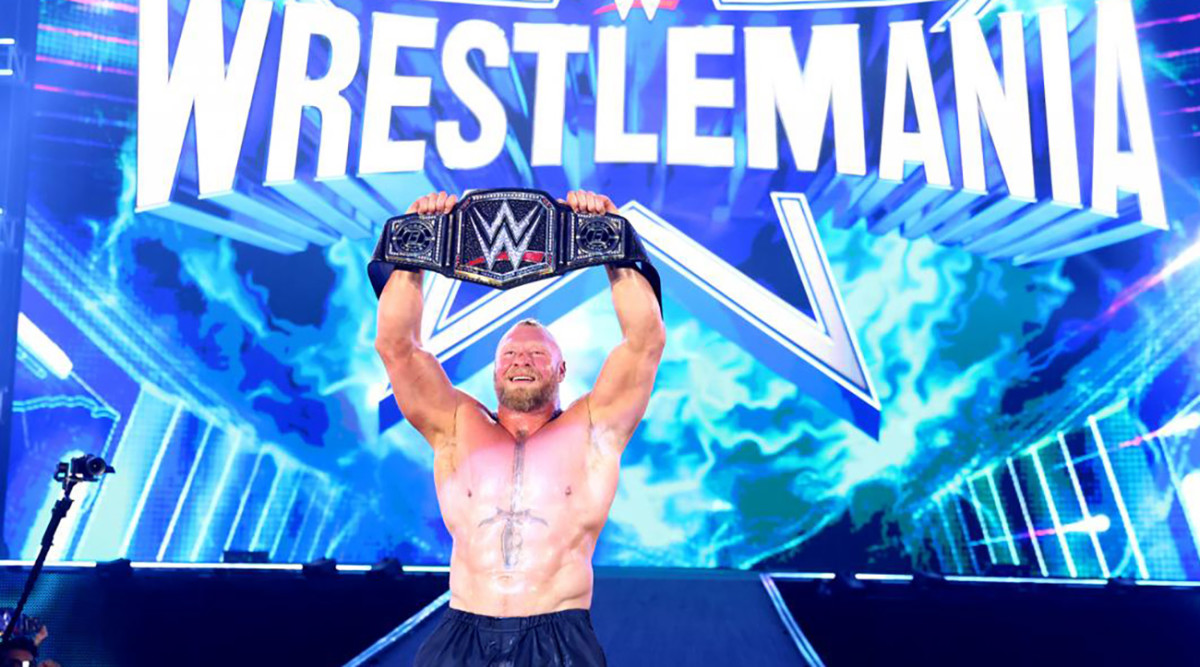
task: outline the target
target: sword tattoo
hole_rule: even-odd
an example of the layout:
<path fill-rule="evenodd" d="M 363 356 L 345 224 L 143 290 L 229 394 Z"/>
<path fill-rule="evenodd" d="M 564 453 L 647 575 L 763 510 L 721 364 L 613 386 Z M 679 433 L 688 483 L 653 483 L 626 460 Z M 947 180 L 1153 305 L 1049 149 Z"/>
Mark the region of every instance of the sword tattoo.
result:
<path fill-rule="evenodd" d="M 504 526 L 501 536 L 501 547 L 505 569 L 510 570 L 518 564 L 523 541 L 520 530 L 521 526 L 527 522 L 536 522 L 544 526 L 548 525 L 546 521 L 531 514 L 531 509 L 517 510 L 522 492 L 525 443 L 525 438 L 518 438 L 515 446 L 512 479 L 512 492 L 508 511 L 496 506 L 496 513 L 491 517 L 480 522 L 479 527 L 503 520 Z"/>

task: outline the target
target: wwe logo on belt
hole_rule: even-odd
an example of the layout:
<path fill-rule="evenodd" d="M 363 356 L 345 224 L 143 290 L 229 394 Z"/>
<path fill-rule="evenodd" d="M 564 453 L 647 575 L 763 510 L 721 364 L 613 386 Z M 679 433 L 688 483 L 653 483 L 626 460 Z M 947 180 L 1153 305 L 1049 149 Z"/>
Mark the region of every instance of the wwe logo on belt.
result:
<path fill-rule="evenodd" d="M 539 218 L 539 207 L 534 207 L 518 222 L 510 208 L 508 202 L 502 202 L 495 216 L 489 223 L 477 209 L 471 209 L 475 219 L 472 226 L 484 254 L 483 258 L 489 271 L 493 271 L 494 263 L 505 258 L 512 264 L 513 270 L 518 269 L 531 243 Z"/>

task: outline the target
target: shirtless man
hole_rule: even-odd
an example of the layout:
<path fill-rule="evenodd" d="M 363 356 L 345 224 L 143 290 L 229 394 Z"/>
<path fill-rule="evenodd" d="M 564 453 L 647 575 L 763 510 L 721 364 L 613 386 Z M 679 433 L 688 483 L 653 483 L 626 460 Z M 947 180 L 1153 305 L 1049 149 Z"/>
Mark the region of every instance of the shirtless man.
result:
<path fill-rule="evenodd" d="M 517 323 L 502 337 L 495 354 L 494 384 L 499 406 L 496 413 L 452 385 L 435 357 L 421 348 L 422 274 L 398 269 L 390 276 L 379 302 L 376 348 L 384 362 L 402 413 L 433 447 L 436 491 L 443 520 L 454 541 L 450 566 L 450 608 L 417 655 L 416 666 L 589 666 L 606 664 L 589 617 L 593 585 L 592 556 L 617 488 L 620 456 L 645 411 L 664 346 L 665 332 L 657 299 L 648 281 L 635 269 L 607 267 L 623 341 L 607 357 L 592 391 L 561 410 L 558 389 L 568 370 L 554 337 L 534 319 Z M 586 191 L 572 191 L 565 202 L 578 213 L 618 212 L 609 198 Z M 408 212 L 448 213 L 457 199 L 442 192 L 417 199 Z"/>

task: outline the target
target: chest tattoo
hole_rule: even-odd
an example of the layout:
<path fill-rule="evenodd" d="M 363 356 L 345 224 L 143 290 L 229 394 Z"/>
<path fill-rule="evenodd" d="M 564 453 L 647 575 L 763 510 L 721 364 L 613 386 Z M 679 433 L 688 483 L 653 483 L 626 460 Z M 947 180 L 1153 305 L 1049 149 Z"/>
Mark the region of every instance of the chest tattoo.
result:
<path fill-rule="evenodd" d="M 510 499 L 510 507 L 506 510 L 500 507 L 495 507 L 495 514 L 479 523 L 480 527 L 499 521 L 504 522 L 501 538 L 501 549 L 505 570 L 511 569 L 519 564 L 523 540 L 521 533 L 522 526 L 531 523 L 539 523 L 544 526 L 548 525 L 546 521 L 533 515 L 530 508 L 519 509 L 522 493 L 524 468 L 525 438 L 517 438 L 514 451 L 512 475 L 512 489 Z"/>

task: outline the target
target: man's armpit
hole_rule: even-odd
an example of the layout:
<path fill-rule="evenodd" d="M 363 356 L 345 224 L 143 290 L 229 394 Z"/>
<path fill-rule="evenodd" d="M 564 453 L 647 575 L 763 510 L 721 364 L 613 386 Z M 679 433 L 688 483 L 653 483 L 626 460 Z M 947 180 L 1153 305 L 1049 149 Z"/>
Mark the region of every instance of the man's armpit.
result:
<path fill-rule="evenodd" d="M 629 438 L 617 432 L 601 421 L 596 421 L 591 410 L 590 393 L 584 400 L 588 416 L 588 451 L 589 468 L 596 468 L 619 459 L 624 448 L 628 443 Z"/>

